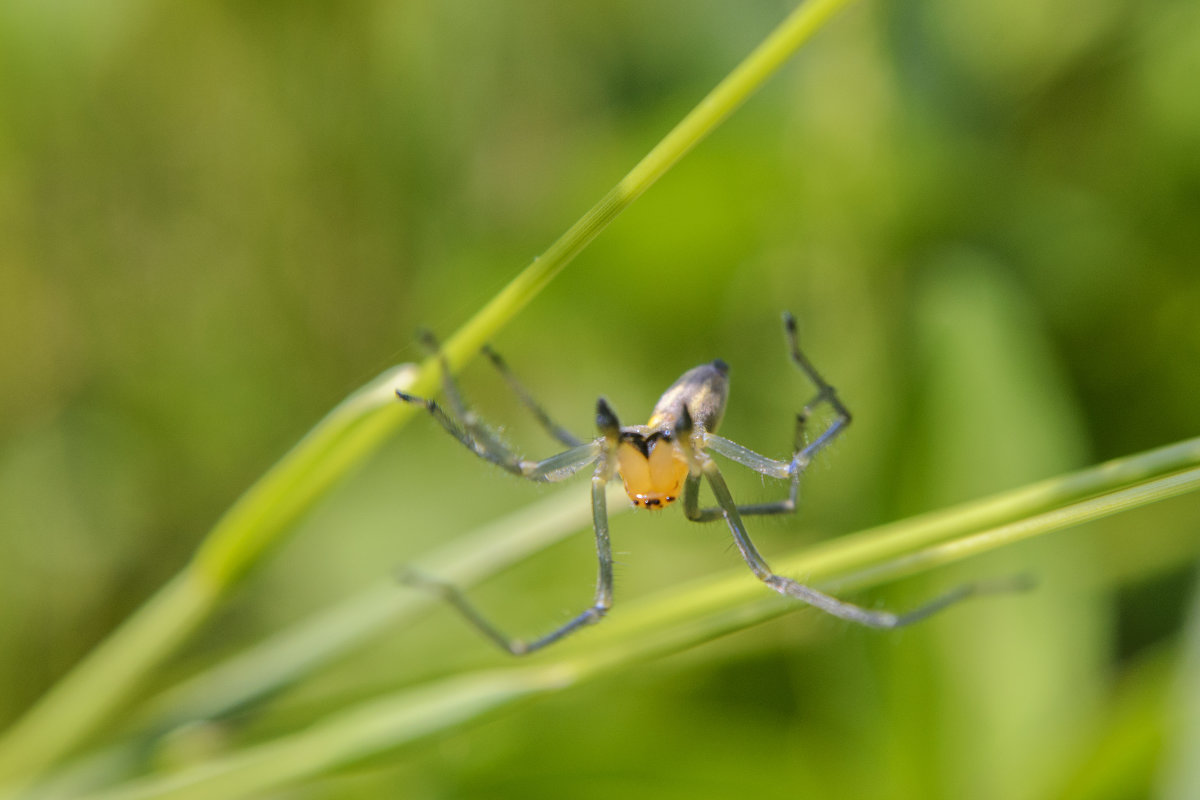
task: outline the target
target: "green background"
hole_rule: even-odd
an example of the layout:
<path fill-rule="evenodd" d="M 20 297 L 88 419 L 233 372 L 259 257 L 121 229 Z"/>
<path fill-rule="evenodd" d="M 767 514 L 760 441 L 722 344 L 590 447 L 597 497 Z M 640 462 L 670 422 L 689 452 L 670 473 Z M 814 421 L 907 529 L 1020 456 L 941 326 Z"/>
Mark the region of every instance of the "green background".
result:
<path fill-rule="evenodd" d="M 419 359 L 413 333 L 420 325 L 448 335 L 604 192 L 790 9 L 786 3 L 290 3 L 14 2 L 0 6 L 0 664 L 0 723 L 8 723 L 184 564 L 219 514 L 333 404 L 393 363 Z M 860 3 L 839 16 L 762 91 L 625 213 L 493 343 L 564 425 L 589 436 L 596 396 L 605 394 L 625 423 L 643 422 L 659 392 L 684 369 L 719 356 L 732 364 L 732 395 L 722 434 L 781 458 L 807 387 L 786 361 L 779 312 L 795 311 L 806 348 L 857 416 L 850 433 L 811 471 L 797 518 L 754 521 L 751 531 L 768 558 L 808 543 L 1192 436 L 1200 429 L 1200 101 L 1200 6 L 1180 0 L 954 2 Z M 1200 739 L 1178 710 L 1197 690 L 1178 678 L 1200 532 L 1200 506 L 1186 496 L 858 598 L 869 605 L 905 606 L 971 576 L 1032 572 L 1041 584 L 1032 596 L 983 600 L 914 629 L 882 635 L 802 611 L 291 790 L 285 797 L 725 797 L 751 793 L 880 798 L 1186 797 L 1187 763 Z M 318 508 L 147 690 L 164 687 L 385 576 L 393 566 L 547 494 L 480 463 L 420 417 Z M 381 637 L 300 685 L 222 723 L 156 740 L 144 754 L 146 770 L 269 739 L 353 702 L 440 673 L 506 661 L 444 609 L 417 627 Z M 725 529 L 692 525 L 672 510 L 614 519 L 618 602 L 738 563 Z M 511 630 L 533 635 L 587 604 L 595 568 L 586 530 L 472 593 Z M 554 449 L 481 360 L 462 376 L 468 395 L 530 456 Z M 734 494 L 749 503 L 777 497 L 780 489 L 729 467 Z"/>

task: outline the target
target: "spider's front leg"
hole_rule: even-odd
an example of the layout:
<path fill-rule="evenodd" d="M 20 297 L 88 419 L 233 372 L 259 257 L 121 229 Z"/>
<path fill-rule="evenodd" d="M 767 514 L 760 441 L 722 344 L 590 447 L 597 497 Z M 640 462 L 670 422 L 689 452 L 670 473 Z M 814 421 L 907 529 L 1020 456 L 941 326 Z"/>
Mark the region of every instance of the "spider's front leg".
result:
<path fill-rule="evenodd" d="M 516 377 L 501 356 L 489 346 L 484 345 L 483 352 L 508 384 L 513 392 L 533 415 L 540 425 L 549 435 L 569 447 L 577 446 L 583 443 L 569 431 L 554 421 L 540 404 Z"/>
<path fill-rule="evenodd" d="M 482 422 L 476 421 L 469 426 L 465 420 L 461 423 L 449 414 L 434 400 L 420 397 L 397 390 L 396 394 L 401 401 L 425 408 L 442 427 L 467 448 L 483 459 L 519 477 L 538 482 L 556 482 L 569 477 L 596 460 L 600 449 L 596 442 L 585 443 L 539 461 L 522 459 L 496 435 L 480 435 L 486 428 Z"/>
<path fill-rule="evenodd" d="M 422 331 L 420 337 L 422 344 L 440 363 L 443 391 L 448 409 L 433 400 L 396 390 L 396 395 L 401 401 L 424 408 L 451 435 L 479 457 L 517 476 L 538 482 L 557 481 L 569 477 L 596 459 L 599 451 L 597 442 L 581 443 L 572 436 L 568 439 L 574 445 L 569 449 L 541 461 L 523 459 L 465 403 L 462 393 L 453 377 L 446 359 L 433 335 L 427 331 Z M 510 383 L 516 382 L 505 367 L 502 372 Z M 522 392 L 522 400 L 528 404 L 527 395 Z"/>
<path fill-rule="evenodd" d="M 615 451 L 619 441 L 620 429 L 616 418 L 603 399 L 598 402 L 597 417 L 601 435 L 593 445 L 597 450 L 591 459 L 598 462 L 592 478 L 592 498 L 593 520 L 598 563 L 597 583 L 592 605 L 549 633 L 530 641 L 511 637 L 499 629 L 472 604 L 458 587 L 411 569 L 404 569 L 399 576 L 404 583 L 436 593 L 456 608 L 470 624 L 511 655 L 527 655 L 558 641 L 579 629 L 597 622 L 607 614 L 613 600 L 613 561 L 610 542 L 607 509 L 607 485 L 615 473 Z"/>

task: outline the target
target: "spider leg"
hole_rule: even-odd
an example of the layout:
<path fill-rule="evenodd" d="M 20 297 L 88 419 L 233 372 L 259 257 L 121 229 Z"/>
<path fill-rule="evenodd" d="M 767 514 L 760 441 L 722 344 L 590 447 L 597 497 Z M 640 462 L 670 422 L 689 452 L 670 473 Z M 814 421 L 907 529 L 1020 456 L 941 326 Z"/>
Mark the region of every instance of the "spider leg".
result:
<path fill-rule="evenodd" d="M 790 461 L 781 461 L 764 456 L 730 440 L 712 433 L 705 432 L 703 446 L 768 477 L 789 478 L 788 497 L 778 501 L 740 506 L 736 508 L 742 516 L 788 514 L 795 512 L 801 476 L 818 453 L 832 442 L 850 423 L 851 415 L 833 388 L 820 374 L 799 348 L 796 320 L 789 312 L 783 316 L 790 358 L 817 388 L 817 393 L 796 416 L 793 444 L 793 455 Z M 690 477 L 684 488 L 684 512 L 689 520 L 700 522 L 714 521 L 725 516 L 722 508 L 699 508 L 698 495 L 699 477 Z M 824 403 L 834 411 L 834 420 L 811 442 L 805 445 L 805 426 L 812 413 Z"/>
<path fill-rule="evenodd" d="M 519 477 L 538 482 L 556 482 L 568 478 L 597 459 L 601 449 L 597 442 L 590 442 L 567 450 L 539 461 L 520 458 L 514 451 L 496 437 L 480 438 L 478 426 L 467 427 L 451 416 L 435 401 L 402 392 L 397 389 L 396 394 L 401 401 L 423 407 L 439 422 L 446 431 L 479 457 Z"/>
<path fill-rule="evenodd" d="M 830 615 L 872 628 L 891 629 L 902 627 L 918 621 L 962 600 L 978 594 L 1027 588 L 1025 580 L 964 584 L 906 613 L 867 609 L 839 599 L 791 579 L 774 573 L 752 543 L 742 520 L 741 515 L 715 462 L 706 458 L 701 465 L 701 471 L 711 487 L 741 555 L 756 576 L 768 586 L 781 594 L 802 601 Z"/>
<path fill-rule="evenodd" d="M 571 433 L 555 422 L 511 371 L 507 364 L 498 353 L 489 346 L 484 345 L 483 351 L 514 392 L 547 433 L 557 440 L 569 447 L 581 445 L 581 441 Z"/>
<path fill-rule="evenodd" d="M 803 470 L 816 454 L 830 444 L 851 423 L 851 414 L 838 396 L 835 389 L 825 380 L 799 348 L 796 320 L 792 314 L 784 313 L 784 324 L 792 360 L 817 388 L 817 393 L 805 406 L 797 418 L 796 435 L 796 453 L 792 458 L 793 474 Z M 810 443 L 802 448 L 804 426 L 814 410 L 823 404 L 828 405 L 834 413 L 834 420 Z"/>
<path fill-rule="evenodd" d="M 490 428 L 477 414 L 468 407 L 438 341 L 431 331 L 422 328 L 418 333 L 419 342 L 426 351 L 439 362 L 443 395 L 450 410 L 450 416 L 460 421 L 460 429 L 485 449 L 510 462 L 516 460 L 516 455 L 497 433 Z M 439 420 L 446 427 L 445 421 Z"/>
<path fill-rule="evenodd" d="M 400 580 L 409 585 L 436 593 L 457 609 L 467 621 L 504 650 L 513 655 L 525 655 L 541 649 L 560 640 L 579 629 L 595 623 L 604 617 L 611 606 L 613 597 L 613 562 L 609 536 L 605 488 L 610 477 L 607 468 L 602 466 L 592 478 L 592 496 L 593 516 L 598 562 L 598 580 L 592 605 L 567 622 L 541 637 L 528 641 L 510 637 L 488 620 L 466 597 L 458 587 L 409 569 L 402 570 Z"/>
<path fill-rule="evenodd" d="M 738 510 L 742 516 L 791 514 L 796 511 L 800 478 L 810 462 L 779 461 L 757 453 L 731 440 L 709 433 L 704 433 L 702 445 L 740 464 L 769 477 L 790 478 L 788 495 L 781 500 L 762 503 L 739 505 Z M 724 518 L 724 510 L 718 507 L 700 509 L 699 504 L 699 475 L 689 475 L 684 487 L 683 500 L 684 515 L 690 520 L 696 522 L 709 522 Z M 804 419 L 802 415 L 797 415 L 794 452 L 798 454 L 802 451 Z"/>
<path fill-rule="evenodd" d="M 693 522 L 710 522 L 724 519 L 725 513 L 721 507 L 699 508 L 700 475 L 689 475 L 685 481 L 683 492 L 683 511 L 686 518 Z M 796 509 L 794 490 L 789 497 L 782 500 L 763 503 L 741 505 L 736 507 L 740 516 L 765 515 L 778 515 L 794 513 Z"/>
<path fill-rule="evenodd" d="M 397 390 L 396 394 L 401 401 L 425 408 L 444 429 L 475 454 L 517 476 L 540 482 L 563 480 L 593 462 L 599 456 L 600 448 L 597 442 L 579 443 L 577 439 L 570 449 L 541 461 L 523 459 L 493 430 L 468 408 L 434 337 L 428 332 L 421 332 L 421 342 L 441 362 L 442 386 L 448 408 L 444 408 L 434 400 L 413 395 Z"/>

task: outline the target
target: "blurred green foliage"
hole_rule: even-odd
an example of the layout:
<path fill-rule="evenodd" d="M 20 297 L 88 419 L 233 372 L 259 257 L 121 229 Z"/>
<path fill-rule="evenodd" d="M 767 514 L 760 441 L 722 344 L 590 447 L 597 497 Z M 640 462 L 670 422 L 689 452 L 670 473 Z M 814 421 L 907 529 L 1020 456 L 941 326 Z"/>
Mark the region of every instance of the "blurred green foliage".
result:
<path fill-rule="evenodd" d="M 161 3 L 11 0 L 0 7 L 0 653 L 0 723 L 8 723 L 182 565 L 220 512 L 332 405 L 391 363 L 416 359 L 415 328 L 450 332 L 608 188 L 791 7 L 784 2 L 528 3 Z M 830 25 L 773 82 L 618 220 L 494 343 L 566 426 L 587 433 L 598 394 L 634 423 L 681 370 L 719 355 L 733 365 L 733 394 L 723 433 L 766 453 L 783 454 L 805 387 L 784 358 L 778 312 L 796 311 L 807 347 L 857 414 L 853 430 L 812 474 L 798 519 L 755 524 L 765 553 L 980 495 L 1196 434 L 1200 426 L 1200 103 L 1200 6 L 1180 0 L 1019 0 L 966 3 L 857 4 Z M 901 634 L 879 635 L 801 613 L 496 719 L 485 725 L 298 790 L 301 797 L 717 797 L 765 791 L 821 797 L 938 798 L 1146 797 L 1185 784 L 1167 779 L 1200 745 L 1164 713 L 1200 543 L 1200 506 L 1188 497 L 1015 548 L 963 568 L 972 575 L 1031 570 L 1042 582 L 1034 598 L 982 602 Z M 164 686 L 377 579 L 397 564 L 541 494 L 473 459 L 421 419 L 317 510 L 162 678 Z M 423 626 L 369 646 L 258 710 L 197 736 L 170 737 L 151 758 L 161 764 L 288 730 L 335 708 L 438 670 L 501 660 L 446 611 Z M 620 601 L 735 562 L 725 531 L 668 514 L 622 516 L 614 527 Z M 515 631 L 542 631 L 591 596 L 591 536 L 581 534 L 474 593 Z M 553 448 L 482 366 L 464 374 L 467 391 L 531 455 Z M 931 578 L 880 595 L 900 606 L 935 591 Z M 773 496 L 756 476 L 730 476 L 735 493 L 751 501 Z"/>

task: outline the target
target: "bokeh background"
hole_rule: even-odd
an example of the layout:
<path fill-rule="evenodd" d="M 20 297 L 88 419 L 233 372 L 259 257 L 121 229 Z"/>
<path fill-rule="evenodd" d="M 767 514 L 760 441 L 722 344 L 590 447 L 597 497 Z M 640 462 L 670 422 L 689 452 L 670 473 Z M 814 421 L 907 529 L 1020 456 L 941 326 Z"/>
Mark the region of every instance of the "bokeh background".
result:
<path fill-rule="evenodd" d="M 417 359 L 416 328 L 449 334 L 604 192 L 791 9 L 788 2 L 552 2 L 171 3 L 10 0 L 0 8 L 0 725 L 14 718 L 184 564 L 219 514 L 339 399 L 392 364 Z M 840 15 L 764 89 L 608 229 L 494 343 L 565 425 L 587 435 L 596 396 L 605 394 L 626 422 L 642 421 L 660 391 L 684 369 L 719 356 L 734 366 L 724 433 L 758 450 L 782 456 L 806 388 L 785 360 L 779 312 L 796 312 L 807 348 L 857 414 L 852 430 L 813 472 L 797 519 L 755 521 L 753 532 L 767 555 L 1200 433 L 1200 5 L 1184 0 L 927 0 L 859 3 Z M 1032 596 L 982 601 L 900 634 L 874 634 L 803 611 L 292 790 L 285 797 L 727 797 L 753 793 L 876 798 L 1184 797 L 1200 738 L 1186 718 L 1185 638 L 1200 636 L 1192 592 L 1200 540 L 1200 501 L 1187 496 L 868 594 L 865 603 L 904 606 L 969 576 L 1031 571 L 1042 584 Z M 395 565 L 545 494 L 473 459 L 421 417 L 316 509 L 157 681 L 166 686 L 373 582 Z M 371 643 L 306 682 L 223 724 L 213 748 L 238 748 L 439 671 L 506 662 L 447 611 Z M 725 531 L 669 513 L 618 518 L 618 602 L 739 563 Z M 474 595 L 516 632 L 544 631 L 589 599 L 594 571 L 591 537 L 586 531 L 481 587 Z M 464 373 L 465 389 L 527 454 L 554 448 L 480 361 Z M 756 476 L 736 475 L 733 489 L 748 502 L 777 496 Z M 166 743 L 145 753 L 148 766 L 181 756 Z"/>

